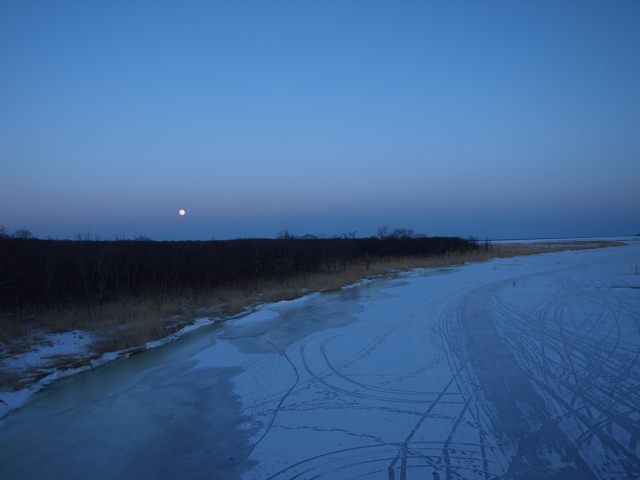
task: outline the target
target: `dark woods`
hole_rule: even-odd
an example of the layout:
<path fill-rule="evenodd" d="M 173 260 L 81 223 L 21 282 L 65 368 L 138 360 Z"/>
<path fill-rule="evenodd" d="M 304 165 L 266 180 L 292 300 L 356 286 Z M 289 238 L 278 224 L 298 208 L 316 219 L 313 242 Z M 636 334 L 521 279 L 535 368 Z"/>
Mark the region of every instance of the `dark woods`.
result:
<path fill-rule="evenodd" d="M 469 252 L 485 247 L 472 238 L 415 236 L 412 231 L 380 229 L 378 237 L 356 238 L 354 232 L 337 237 L 321 238 L 309 235 L 297 237 L 284 230 L 277 239 L 240 239 L 224 241 L 170 241 L 126 240 L 107 241 L 97 240 L 42 240 L 30 238 L 0 238 L 0 304 L 5 310 L 21 309 L 27 305 L 49 308 L 61 308 L 80 302 L 89 306 L 116 299 L 123 295 L 145 298 L 149 294 L 171 296 L 189 291 L 194 293 L 222 285 L 230 285 L 251 290 L 258 280 L 282 279 L 318 271 L 330 275 L 337 270 L 357 265 L 365 267 L 382 257 L 427 256 L 440 256 L 456 252 Z"/>

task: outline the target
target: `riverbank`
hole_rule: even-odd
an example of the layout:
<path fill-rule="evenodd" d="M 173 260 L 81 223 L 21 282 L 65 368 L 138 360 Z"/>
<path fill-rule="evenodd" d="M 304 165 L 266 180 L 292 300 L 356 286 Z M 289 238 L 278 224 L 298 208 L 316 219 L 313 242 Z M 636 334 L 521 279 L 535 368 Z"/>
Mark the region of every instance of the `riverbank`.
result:
<path fill-rule="evenodd" d="M 569 250 L 579 250 L 624 245 L 622 241 L 569 241 L 558 242 L 510 243 L 493 245 L 492 250 L 432 257 L 387 258 L 374 263 L 295 277 L 279 282 L 256 283 L 242 288 L 227 288 L 170 299 L 148 299 L 144 302 L 125 301 L 116 305 L 106 305 L 86 317 L 80 312 L 58 312 L 38 316 L 34 312 L 21 334 L 5 341 L 0 357 L 0 417 L 6 416 L 25 402 L 31 394 L 59 378 L 95 367 L 111 360 L 160 346 L 179 337 L 186 332 L 204 325 L 241 316 L 265 304 L 294 299 L 317 292 L 337 290 L 357 283 L 397 275 L 413 269 L 437 268 L 496 259 Z"/>
<path fill-rule="evenodd" d="M 496 259 L 462 266 L 408 271 L 393 278 L 364 282 L 359 286 L 257 307 L 255 313 L 197 329 L 163 346 L 55 382 L 33 396 L 0 426 L 0 476 L 10 478 L 62 478 L 85 476 L 100 478 L 180 477 L 198 479 L 203 471 L 216 478 L 375 478 L 381 476 L 446 476 L 502 478 L 506 476 L 619 478 L 638 471 L 636 445 L 629 441 L 638 411 L 638 366 L 634 359 L 640 340 L 637 324 L 640 243 L 629 241 L 627 246 Z M 602 415 L 585 416 L 584 404 Z M 615 403 L 600 392 L 613 392 Z"/>

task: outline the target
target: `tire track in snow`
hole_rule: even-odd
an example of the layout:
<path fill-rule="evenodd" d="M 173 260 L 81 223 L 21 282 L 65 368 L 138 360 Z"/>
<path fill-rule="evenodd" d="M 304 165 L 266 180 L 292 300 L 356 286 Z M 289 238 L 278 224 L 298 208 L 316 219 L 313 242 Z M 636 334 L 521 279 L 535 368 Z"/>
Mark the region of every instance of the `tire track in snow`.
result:
<path fill-rule="evenodd" d="M 529 381 L 529 374 L 521 368 L 510 350 L 502 341 L 492 322 L 487 305 L 490 294 L 511 282 L 502 281 L 473 290 L 461 303 L 459 312 L 468 342 L 471 365 L 486 395 L 496 407 L 498 416 L 496 420 L 505 440 L 513 445 L 516 450 L 515 457 L 511 460 L 507 476 L 531 475 L 533 465 L 537 465 L 539 470 L 544 469 L 545 459 L 540 457 L 540 452 L 551 451 L 561 452 L 561 456 L 569 456 L 576 466 L 581 478 L 589 478 L 593 475 L 573 446 L 564 436 L 551 418 L 550 413 Z M 564 475 L 570 475 L 576 472 L 562 469 Z"/>
<path fill-rule="evenodd" d="M 507 302 L 492 302 L 493 313 L 501 330 L 501 334 L 517 357 L 550 406 L 554 405 L 563 429 L 570 433 L 578 428 L 579 434 L 567 433 L 580 452 L 584 449 L 583 456 L 595 473 L 606 478 L 615 475 L 640 475 L 634 439 L 638 436 L 639 400 L 629 395 L 638 391 L 638 336 L 634 336 L 635 343 L 628 343 L 621 335 L 621 321 L 638 323 L 631 307 L 615 298 L 610 289 L 602 289 L 587 273 L 580 279 L 583 283 L 577 284 L 577 274 L 564 276 L 552 299 L 535 315 L 528 314 L 528 320 L 542 324 L 550 316 L 554 321 L 543 329 L 542 345 L 556 352 L 560 360 L 551 369 L 548 358 L 537 358 L 526 341 L 520 341 L 525 335 L 523 326 L 527 321 L 520 312 L 505 308 Z M 594 435 L 610 454 L 609 467 L 594 463 L 591 446 L 587 444 Z M 588 329 L 578 329 L 569 307 L 570 302 L 582 308 Z M 615 435 L 618 430 L 627 432 L 626 445 Z M 585 288 L 585 282 L 593 282 L 592 288 Z M 592 411 L 598 412 L 594 418 Z"/>

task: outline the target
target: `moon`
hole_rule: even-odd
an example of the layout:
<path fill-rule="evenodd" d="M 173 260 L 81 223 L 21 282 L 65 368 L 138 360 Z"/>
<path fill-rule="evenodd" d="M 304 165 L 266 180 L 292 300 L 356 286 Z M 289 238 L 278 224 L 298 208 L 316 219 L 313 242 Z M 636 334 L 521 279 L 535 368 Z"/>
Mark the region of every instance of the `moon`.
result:
<path fill-rule="evenodd" d="M 186 212 L 184 211 L 186 210 L 181 209 L 180 211 L 179 209 L 179 214 L 182 216 L 184 216 Z"/>

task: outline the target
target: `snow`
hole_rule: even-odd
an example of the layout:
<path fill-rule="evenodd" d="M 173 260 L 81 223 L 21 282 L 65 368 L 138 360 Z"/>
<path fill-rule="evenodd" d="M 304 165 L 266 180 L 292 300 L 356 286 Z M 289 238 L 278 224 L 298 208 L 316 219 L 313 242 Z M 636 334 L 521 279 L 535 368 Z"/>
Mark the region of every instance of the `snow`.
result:
<path fill-rule="evenodd" d="M 8 356 L 3 361 L 3 368 L 10 371 L 23 372 L 35 369 L 41 369 L 49 374 L 28 388 L 13 392 L 0 392 L 0 419 L 14 411 L 27 401 L 31 394 L 41 389 L 46 385 L 58 379 L 82 369 L 71 369 L 63 371 L 50 366 L 56 357 L 65 356 L 81 357 L 88 354 L 87 347 L 94 338 L 87 332 L 76 330 L 70 332 L 49 334 L 44 336 L 43 340 L 29 351 L 24 353 Z"/>
<path fill-rule="evenodd" d="M 19 369 L 36 366 L 44 365 L 49 358 L 62 355 L 81 355 L 86 353 L 86 348 L 94 338 L 89 333 L 76 330 L 71 332 L 48 334 L 43 342 L 34 347 L 32 351 L 8 357 L 3 363 L 7 368 Z"/>
<path fill-rule="evenodd" d="M 0 391 L 0 426 L 5 417 L 15 411 L 27 402 L 33 393 L 38 392 L 47 385 L 59 379 L 94 368 L 116 359 L 128 356 L 130 352 L 126 350 L 105 353 L 98 358 L 92 359 L 87 365 L 76 368 L 68 368 L 62 369 L 50 366 L 57 356 L 72 356 L 76 358 L 81 358 L 90 355 L 89 345 L 93 342 L 94 338 L 91 332 L 76 330 L 70 332 L 58 333 L 42 333 L 43 340 L 29 351 L 21 354 L 7 355 L 2 362 L 2 369 L 22 373 L 36 369 L 51 372 L 44 377 L 19 391 Z M 194 319 L 193 323 L 162 339 L 146 343 L 141 350 L 147 350 L 160 347 L 176 340 L 185 334 L 204 326 L 212 324 L 221 320 L 205 317 Z M 244 324 L 259 322 L 276 317 L 276 313 L 258 307 L 256 312 L 242 312 L 229 318 L 230 320 L 238 319 Z M 292 305 L 302 303 L 319 294 L 315 293 L 287 302 L 279 302 L 273 305 L 281 305 L 285 303 Z"/>
<path fill-rule="evenodd" d="M 37 392 L 54 381 L 97 367 L 106 363 L 130 355 L 127 350 L 108 352 L 97 358 L 92 359 L 88 364 L 77 368 L 67 368 L 63 369 L 51 366 L 57 356 L 71 356 L 79 359 L 90 355 L 89 346 L 95 338 L 90 332 L 76 330 L 69 332 L 43 334 L 44 340 L 27 352 L 8 356 L 2 361 L 2 369 L 18 372 L 25 372 L 36 369 L 50 373 L 27 387 L 17 391 L 0 391 L 0 427 L 3 423 L 3 419 L 26 403 L 33 393 Z M 200 327 L 214 323 L 216 319 L 204 318 L 195 318 L 193 323 L 170 335 L 160 340 L 146 343 L 143 349 L 147 350 L 159 347 L 176 340 L 185 334 Z"/>
<path fill-rule="evenodd" d="M 0 476 L 21 478 L 90 476 L 94 478 L 183 477 L 263 479 L 272 478 L 623 478 L 640 476 L 640 363 L 640 283 L 635 268 L 640 265 L 640 242 L 628 238 L 629 246 L 508 258 L 435 270 L 417 270 L 396 278 L 364 283 L 348 289 L 260 307 L 257 311 L 222 324 L 204 325 L 157 349 L 57 382 L 36 394 L 0 428 Z"/>

